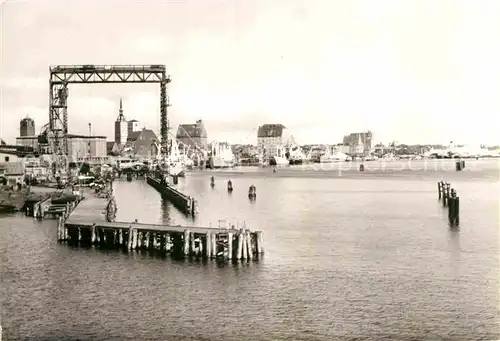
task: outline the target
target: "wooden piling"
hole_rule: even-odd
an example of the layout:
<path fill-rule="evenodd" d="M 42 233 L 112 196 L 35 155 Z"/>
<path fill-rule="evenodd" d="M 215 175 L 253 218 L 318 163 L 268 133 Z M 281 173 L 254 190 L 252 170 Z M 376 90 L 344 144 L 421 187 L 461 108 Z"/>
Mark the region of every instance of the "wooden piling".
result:
<path fill-rule="evenodd" d="M 205 237 L 205 255 L 207 258 L 211 258 L 211 234 L 210 232 L 206 232 Z"/>
<path fill-rule="evenodd" d="M 233 233 L 229 232 L 228 235 L 228 260 L 232 260 L 233 256 Z"/>
<path fill-rule="evenodd" d="M 448 214 L 449 222 L 452 223 L 454 222 L 454 207 L 455 199 L 452 195 L 452 197 L 448 198 Z"/>
<path fill-rule="evenodd" d="M 195 241 L 195 236 L 193 232 L 190 232 L 190 253 L 191 255 L 195 255 L 196 250 Z"/>
<path fill-rule="evenodd" d="M 241 232 L 242 238 L 242 259 L 245 260 L 248 258 L 247 240 L 246 237 L 245 232 Z"/>
<path fill-rule="evenodd" d="M 189 229 L 186 229 L 184 232 L 184 248 L 183 246 L 184 255 L 189 255 L 189 236 L 190 234 Z"/>
<path fill-rule="evenodd" d="M 57 225 L 57 235 L 58 241 L 62 241 L 63 237 L 62 236 L 62 227 L 63 223 L 62 221 L 62 217 L 59 217 Z"/>
<path fill-rule="evenodd" d="M 256 251 L 258 254 L 262 254 L 264 252 L 263 243 L 263 238 L 262 233 L 261 231 L 257 231 L 255 232 L 256 236 Z"/>
<path fill-rule="evenodd" d="M 459 225 L 460 207 L 459 202 L 459 198 L 458 195 L 455 199 L 455 214 L 454 221 L 455 225 Z"/>
<path fill-rule="evenodd" d="M 247 254 L 248 259 L 251 260 L 253 259 L 253 252 L 252 241 L 250 233 L 251 232 L 247 230 L 245 234 L 246 234 L 246 238 Z"/>
<path fill-rule="evenodd" d="M 128 250 L 132 250 L 132 238 L 133 234 L 132 232 L 134 228 L 133 228 L 131 224 L 128 230 L 127 243 L 127 248 Z"/>
<path fill-rule="evenodd" d="M 237 259 L 239 260 L 242 259 L 243 253 L 243 235 L 241 231 L 238 234 L 238 244 L 236 258 Z"/>
<path fill-rule="evenodd" d="M 217 246 L 216 237 L 216 233 L 211 233 L 211 257 L 216 259 L 218 250 Z"/>
<path fill-rule="evenodd" d="M 437 182 L 438 188 L 438 200 L 441 200 L 442 195 L 441 194 L 441 182 Z"/>
<path fill-rule="evenodd" d="M 96 243 L 96 224 L 94 224 L 96 223 L 92 224 L 91 229 L 91 243 L 92 245 Z"/>

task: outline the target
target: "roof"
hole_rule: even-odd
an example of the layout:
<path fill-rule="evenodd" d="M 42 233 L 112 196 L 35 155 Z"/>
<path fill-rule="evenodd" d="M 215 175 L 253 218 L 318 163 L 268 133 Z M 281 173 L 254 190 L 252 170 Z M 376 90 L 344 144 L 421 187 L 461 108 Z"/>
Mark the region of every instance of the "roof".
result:
<path fill-rule="evenodd" d="M 357 144 L 361 138 L 361 143 L 366 143 L 371 140 L 372 134 L 371 132 L 363 132 L 361 133 L 352 133 L 349 135 L 345 135 L 343 139 L 343 140 L 344 145 Z"/>
<path fill-rule="evenodd" d="M 96 139 L 106 139 L 106 136 L 98 136 L 94 135 L 92 136 L 86 135 L 82 135 L 68 134 L 67 137 L 70 138 L 75 138 Z"/>
<path fill-rule="evenodd" d="M 138 122 L 138 120 L 134 119 L 130 120 L 127 122 Z"/>
<path fill-rule="evenodd" d="M 15 150 L 10 150 L 0 149 L 0 154 L 14 155 L 18 156 L 19 152 Z"/>
<path fill-rule="evenodd" d="M 2 139 L 0 139 L 0 145 L 6 145 L 5 141 Z"/>
<path fill-rule="evenodd" d="M 287 128 L 284 125 L 280 124 L 264 124 L 264 125 L 258 127 L 258 137 L 281 137 L 283 134 L 283 130 Z"/>
<path fill-rule="evenodd" d="M 36 140 L 38 139 L 38 135 L 33 135 L 31 136 L 20 136 L 16 137 L 16 141 L 18 139 L 24 140 L 22 139 L 31 140 Z"/>
<path fill-rule="evenodd" d="M 179 125 L 176 136 L 176 138 L 207 138 L 207 132 L 205 128 L 203 123 L 201 121 L 197 121 L 199 122 L 195 124 L 183 124 Z"/>
<path fill-rule="evenodd" d="M 140 138 L 152 140 L 158 140 L 158 139 L 155 133 L 150 129 L 143 129 L 143 130 L 130 133 L 128 136 L 127 141 L 132 142 L 136 141 Z"/>

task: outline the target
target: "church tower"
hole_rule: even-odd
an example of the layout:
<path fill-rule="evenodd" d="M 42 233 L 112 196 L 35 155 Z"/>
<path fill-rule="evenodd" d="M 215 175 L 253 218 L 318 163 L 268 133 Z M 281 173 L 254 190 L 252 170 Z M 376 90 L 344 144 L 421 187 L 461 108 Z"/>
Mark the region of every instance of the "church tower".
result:
<path fill-rule="evenodd" d="M 123 109 L 122 98 L 120 98 L 119 114 L 115 122 L 115 143 L 121 147 L 125 145 L 127 141 L 128 135 L 128 124 L 123 113 Z"/>

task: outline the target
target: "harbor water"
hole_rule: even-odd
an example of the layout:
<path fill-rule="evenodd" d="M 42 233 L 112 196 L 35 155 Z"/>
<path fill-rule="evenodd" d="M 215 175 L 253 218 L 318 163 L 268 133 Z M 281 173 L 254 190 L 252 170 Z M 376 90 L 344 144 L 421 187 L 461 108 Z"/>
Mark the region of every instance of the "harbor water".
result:
<path fill-rule="evenodd" d="M 264 231 L 265 257 L 257 262 L 221 265 L 213 261 L 173 260 L 136 252 L 75 248 L 57 243 L 55 220 L 38 221 L 19 215 L 0 216 L 1 291 L 3 340 L 307 340 L 500 340 L 499 279 L 499 160 L 466 160 L 466 169 L 457 173 L 452 160 L 405 163 L 365 163 L 365 172 L 358 172 L 355 164 L 311 165 L 277 170 L 248 168 L 217 172 L 191 172 L 177 185 L 199 201 L 199 214 L 194 221 L 178 211 L 143 180 L 116 181 L 114 185 L 118 208 L 117 220 L 204 226 L 226 219 L 228 223 Z M 450 181 L 460 197 L 460 228 L 451 228 L 448 224 L 447 211 L 437 199 L 437 180 Z M 248 201 L 248 186 L 256 185 L 257 200 Z M 230 195 L 225 189 L 231 178 L 234 190 Z M 210 176 L 215 178 L 215 188 L 210 187 Z"/>

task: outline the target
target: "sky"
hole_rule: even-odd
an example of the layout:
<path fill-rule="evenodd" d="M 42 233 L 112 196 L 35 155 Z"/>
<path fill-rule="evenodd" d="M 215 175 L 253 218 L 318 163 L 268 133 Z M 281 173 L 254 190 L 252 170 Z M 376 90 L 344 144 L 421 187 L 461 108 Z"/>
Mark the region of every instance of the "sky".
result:
<path fill-rule="evenodd" d="M 177 125 L 203 119 L 207 128 L 209 140 L 227 140 L 232 143 L 256 143 L 257 126 L 267 123 L 281 123 L 289 129 L 298 143 L 338 143 L 348 133 L 372 130 L 375 142 L 430 143 L 500 144 L 500 1 L 496 0 L 319 0 L 135 1 L 3 1 L 1 7 L 0 136 L 13 144 L 19 133 L 19 120 L 27 116 L 35 118 L 37 133 L 48 120 L 49 65 L 68 64 L 165 64 L 172 79 L 168 89 L 170 100 L 169 117 L 175 134 Z M 139 120 L 143 126 L 159 131 L 159 86 L 150 84 L 70 84 L 68 103 L 70 133 L 87 134 L 90 121 L 93 133 L 113 139 L 114 121 L 118 113 L 119 99 L 123 97 L 125 118 Z"/>

